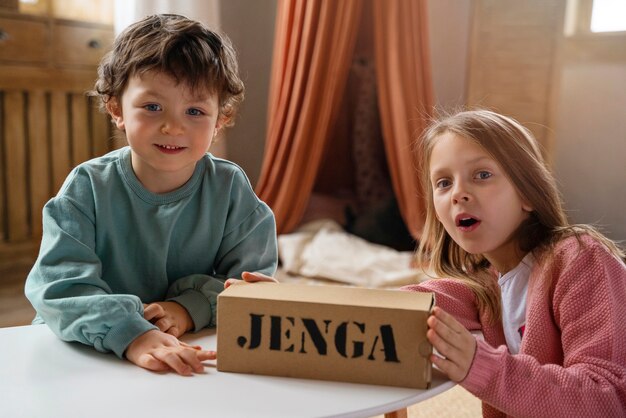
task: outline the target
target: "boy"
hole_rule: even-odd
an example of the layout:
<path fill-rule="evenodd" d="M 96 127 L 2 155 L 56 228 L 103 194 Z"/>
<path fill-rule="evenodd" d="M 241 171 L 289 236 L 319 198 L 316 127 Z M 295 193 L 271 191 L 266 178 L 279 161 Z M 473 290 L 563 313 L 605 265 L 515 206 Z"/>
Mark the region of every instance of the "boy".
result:
<path fill-rule="evenodd" d="M 129 146 L 77 166 L 70 174 L 58 194 L 45 205 L 43 213 L 44 232 L 39 256 L 27 279 L 25 293 L 38 313 L 33 323 L 46 323 L 62 340 L 82 342 L 104 352 L 113 352 L 144 368 L 157 371 L 173 370 L 186 376 L 203 370 L 202 361 L 215 358 L 215 353 L 186 345 L 177 338 L 186 332 L 216 325 L 216 298 L 228 278 L 246 278 L 249 270 L 273 275 L 277 264 L 275 224 L 271 209 L 256 197 L 243 171 L 235 165 L 206 153 L 219 130 L 230 123 L 245 90 L 239 76 L 234 50 L 227 39 L 211 31 L 199 23 L 177 15 L 155 15 L 133 24 L 117 37 L 112 50 L 102 59 L 93 95 L 98 95 L 116 127 L 124 132 Z"/>

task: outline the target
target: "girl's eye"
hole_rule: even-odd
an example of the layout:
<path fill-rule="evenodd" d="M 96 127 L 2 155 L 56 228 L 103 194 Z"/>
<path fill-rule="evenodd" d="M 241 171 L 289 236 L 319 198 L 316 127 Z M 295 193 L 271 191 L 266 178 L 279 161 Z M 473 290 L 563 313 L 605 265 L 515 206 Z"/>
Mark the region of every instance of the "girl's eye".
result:
<path fill-rule="evenodd" d="M 196 108 L 192 108 L 187 110 L 187 114 L 191 115 L 192 116 L 200 116 L 204 113 L 202 111 Z"/>
<path fill-rule="evenodd" d="M 144 109 L 149 110 L 147 111 L 153 112 L 160 111 L 161 109 L 160 105 L 156 104 L 148 104 L 144 106 Z"/>
<path fill-rule="evenodd" d="M 447 187 L 451 184 L 449 180 L 445 179 L 441 179 L 441 180 L 436 181 L 435 186 L 436 189 L 442 189 Z"/>
<path fill-rule="evenodd" d="M 481 171 L 477 173 L 475 177 L 476 178 L 480 180 L 484 180 L 489 178 L 492 177 L 492 173 L 491 173 L 487 171 Z"/>

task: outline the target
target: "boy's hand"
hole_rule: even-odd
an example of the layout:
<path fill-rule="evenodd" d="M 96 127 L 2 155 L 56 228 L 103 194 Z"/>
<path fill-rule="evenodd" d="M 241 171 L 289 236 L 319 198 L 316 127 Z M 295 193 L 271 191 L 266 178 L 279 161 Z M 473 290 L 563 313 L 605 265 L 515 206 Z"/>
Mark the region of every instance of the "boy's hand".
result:
<path fill-rule="evenodd" d="M 474 358 L 477 343 L 474 336 L 452 316 L 439 307 L 434 307 L 431 315 L 427 321 L 429 328 L 427 332 L 427 338 L 441 356 L 434 354 L 431 357 L 432 362 L 448 376 L 453 382 L 460 382 L 465 378 L 470 368 Z"/>
<path fill-rule="evenodd" d="M 217 357 L 216 352 L 202 350 L 200 346 L 192 346 L 180 341 L 175 337 L 169 334 L 156 330 L 151 330 L 136 338 L 128 347 L 125 353 L 126 358 L 133 363 L 141 367 L 154 371 L 168 371 L 172 370 L 181 375 L 189 376 L 194 373 L 201 373 L 204 368 L 202 361 L 215 359 Z"/>
<path fill-rule="evenodd" d="M 165 302 L 157 302 L 150 304 L 144 305 L 144 318 L 154 324 L 162 331 L 175 337 L 179 337 L 189 330 L 193 329 L 194 323 L 187 310 L 181 305 L 175 302 L 163 301 Z"/>
<path fill-rule="evenodd" d="M 250 283 L 259 282 L 271 282 L 278 283 L 278 281 L 274 278 L 261 273 L 255 272 L 243 272 L 242 277 L 243 281 Z M 225 289 L 231 285 L 241 280 L 230 278 L 225 281 L 224 286 Z"/>

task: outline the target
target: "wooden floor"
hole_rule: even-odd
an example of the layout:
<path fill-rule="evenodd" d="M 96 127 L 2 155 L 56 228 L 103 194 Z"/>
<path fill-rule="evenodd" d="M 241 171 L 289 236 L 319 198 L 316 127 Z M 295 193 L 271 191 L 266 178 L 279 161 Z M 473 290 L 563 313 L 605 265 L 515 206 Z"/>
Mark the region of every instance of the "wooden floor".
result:
<path fill-rule="evenodd" d="M 0 266 L 0 327 L 4 327 L 24 325 L 30 324 L 35 314 L 34 310 L 24 295 L 24 286 L 25 280 L 33 264 L 34 260 L 30 258 L 15 259 L 11 264 L 2 263 Z"/>

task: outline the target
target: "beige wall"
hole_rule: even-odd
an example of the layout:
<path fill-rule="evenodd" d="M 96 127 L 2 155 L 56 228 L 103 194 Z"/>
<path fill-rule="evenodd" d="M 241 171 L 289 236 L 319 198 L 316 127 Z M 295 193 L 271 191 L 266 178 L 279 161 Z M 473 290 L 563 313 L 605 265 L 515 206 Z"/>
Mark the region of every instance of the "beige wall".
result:
<path fill-rule="evenodd" d="M 253 186 L 256 184 L 260 173 L 264 149 L 267 121 L 267 103 L 272 56 L 276 7 L 276 0 L 221 0 L 221 28 L 230 37 L 238 53 L 241 75 L 246 87 L 245 97 L 234 127 L 227 129 L 225 139 L 228 159 L 240 165 L 246 172 Z"/>
<path fill-rule="evenodd" d="M 461 0 L 428 0 L 429 28 L 434 89 L 436 98 L 437 106 L 445 110 L 450 110 L 465 104 L 468 60 L 468 52 L 470 33 L 470 25 L 471 1 Z"/>
<path fill-rule="evenodd" d="M 565 63 L 562 74 L 558 104 L 555 138 L 555 170 L 570 218 L 573 222 L 598 224 L 609 237 L 618 240 L 626 240 L 626 63 L 581 62 L 577 63 Z"/>

